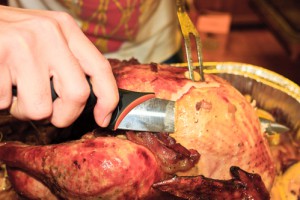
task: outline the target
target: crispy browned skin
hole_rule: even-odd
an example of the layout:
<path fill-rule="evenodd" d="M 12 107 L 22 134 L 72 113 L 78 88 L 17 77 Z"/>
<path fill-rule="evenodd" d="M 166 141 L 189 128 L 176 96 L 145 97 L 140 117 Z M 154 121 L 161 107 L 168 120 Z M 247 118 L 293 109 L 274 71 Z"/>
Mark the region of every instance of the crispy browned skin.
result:
<path fill-rule="evenodd" d="M 249 172 L 260 174 L 268 189 L 271 187 L 275 176 L 275 168 L 268 144 L 261 130 L 257 115 L 252 107 L 242 94 L 223 79 L 214 75 L 209 74 L 205 74 L 205 82 L 193 82 L 185 78 L 184 74 L 188 69 L 155 64 L 145 65 L 124 65 L 119 63 L 114 65 L 113 69 L 119 88 L 143 92 L 154 92 L 157 97 L 176 101 L 176 115 L 175 132 L 170 135 L 179 143 L 188 149 L 195 149 L 200 153 L 201 158 L 194 168 L 185 173 L 181 173 L 178 175 L 197 175 L 201 174 L 207 177 L 218 179 L 229 179 L 231 176 L 228 170 L 231 166 L 238 166 Z"/>
<path fill-rule="evenodd" d="M 58 198 L 51 192 L 49 188 L 42 183 L 42 182 L 22 171 L 16 168 L 11 168 L 7 167 L 7 171 L 8 173 L 9 179 L 14 189 L 20 196 L 25 198 L 28 199 L 33 199 L 52 200 L 57 200 Z"/>
<path fill-rule="evenodd" d="M 30 146 L 18 143 L 7 143 L 0 146 L 0 159 L 9 166 L 20 168 L 29 174 L 35 177 L 47 185 L 54 194 L 61 198 L 68 199 L 94 199 L 98 198 L 111 199 L 131 199 L 144 197 L 150 193 L 151 185 L 155 182 L 161 179 L 162 174 L 153 154 L 146 148 L 129 141 L 112 137 L 97 137 L 99 138 L 85 139 L 55 145 L 41 146 Z"/>
<path fill-rule="evenodd" d="M 266 200 L 270 199 L 270 196 L 260 176 L 256 174 L 251 174 L 244 171 L 237 167 L 231 167 L 230 171 L 234 179 L 228 180 L 216 180 L 207 178 L 203 176 L 187 177 L 180 177 L 176 176 L 171 179 L 160 182 L 153 185 L 153 187 L 162 191 L 170 193 L 182 198 L 192 200 L 207 200 L 211 199 L 216 200 L 222 200 L 226 199 L 237 200 L 245 199 Z"/>
<path fill-rule="evenodd" d="M 128 140 L 115 138 L 116 137 L 105 137 L 109 132 L 101 130 L 95 130 L 93 134 L 87 134 L 83 136 L 81 140 L 57 145 L 43 146 L 31 146 L 20 143 L 15 143 L 9 142 L 0 147 L 0 160 L 4 161 L 7 165 L 9 178 L 13 187 L 20 195 L 29 199 L 40 199 L 55 200 L 59 198 L 78 199 L 91 199 L 104 198 L 115 199 L 148 198 L 161 196 L 161 192 L 155 192 L 151 186 L 155 181 L 163 180 L 164 177 L 170 177 L 170 175 L 179 171 L 186 171 L 193 167 L 198 160 L 200 155 L 195 150 L 188 150 L 179 144 L 166 133 L 141 133 L 127 132 Z M 101 137 L 95 138 L 100 133 Z"/>

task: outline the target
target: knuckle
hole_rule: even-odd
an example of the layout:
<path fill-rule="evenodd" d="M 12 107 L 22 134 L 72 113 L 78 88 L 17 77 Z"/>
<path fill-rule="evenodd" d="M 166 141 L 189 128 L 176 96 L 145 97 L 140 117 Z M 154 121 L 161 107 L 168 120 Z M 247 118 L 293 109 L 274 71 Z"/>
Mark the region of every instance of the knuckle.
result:
<path fill-rule="evenodd" d="M 54 18 L 46 16 L 36 16 L 27 21 L 27 25 L 24 29 L 24 32 L 22 29 L 22 33 L 21 35 L 27 39 L 42 40 L 53 40 L 60 37 L 61 30 L 59 21 L 58 21 Z"/>
<path fill-rule="evenodd" d="M 113 111 L 119 102 L 119 97 L 117 92 L 115 96 L 109 96 L 105 99 L 106 100 L 102 102 L 102 107 L 105 107 L 108 112 L 109 112 Z"/>
<path fill-rule="evenodd" d="M 79 84 L 75 87 L 74 87 L 66 94 L 68 99 L 71 101 L 75 102 L 77 104 L 85 104 L 85 103 L 88 98 L 90 94 L 90 88 L 88 84 L 89 83 L 84 83 L 86 84 Z"/>
<path fill-rule="evenodd" d="M 9 41 L 9 45 L 7 45 L 8 49 L 12 50 L 13 51 L 18 50 L 18 52 L 23 52 L 25 49 L 27 52 L 30 46 L 30 45 L 34 44 L 34 33 L 31 31 L 27 29 L 24 29 L 20 31 L 15 31 L 11 30 L 8 34 L 10 38 Z"/>
<path fill-rule="evenodd" d="M 0 110 L 3 110 L 9 108 L 10 104 L 11 106 L 11 102 L 10 98 L 4 97 L 0 97 Z"/>
<path fill-rule="evenodd" d="M 106 58 L 102 60 L 104 66 L 108 67 L 109 69 L 111 67 L 110 62 L 109 63 L 108 58 L 107 60 Z"/>
<path fill-rule="evenodd" d="M 38 16 L 40 17 L 35 18 L 32 23 L 36 25 L 34 26 L 38 29 L 37 31 L 45 33 L 51 33 L 56 32 L 60 29 L 59 22 L 57 21 L 53 18 L 42 16 Z"/>
<path fill-rule="evenodd" d="M 112 108 L 115 108 L 116 106 L 119 102 L 119 97 L 120 96 L 116 95 L 111 102 Z M 116 94 L 117 94 L 117 93 L 116 92 Z"/>
<path fill-rule="evenodd" d="M 112 68 L 109 61 L 106 59 L 104 59 L 101 61 L 102 63 L 101 67 L 102 66 L 101 70 L 111 71 L 112 69 Z"/>
<path fill-rule="evenodd" d="M 59 128 L 63 128 L 68 126 L 72 123 L 70 122 L 68 122 L 64 120 L 50 120 L 50 121 L 55 127 Z"/>
<path fill-rule="evenodd" d="M 30 108 L 27 111 L 26 109 L 27 116 L 29 119 L 34 120 L 40 120 L 45 119 L 50 117 L 52 113 L 52 107 L 44 104 L 43 103 L 41 104 L 35 104 L 35 106 Z"/>
<path fill-rule="evenodd" d="M 21 50 L 25 48 L 30 49 L 36 45 L 41 39 L 41 33 L 44 33 L 44 37 L 53 36 L 53 32 L 59 30 L 59 27 L 56 21 L 50 18 L 42 16 L 37 16 L 26 21 L 22 26 L 11 28 L 7 33 L 9 34 L 10 40 L 10 45 Z"/>
<path fill-rule="evenodd" d="M 76 25 L 76 23 L 73 17 L 69 14 L 65 12 L 55 11 L 53 11 L 55 15 L 59 22 L 60 21 L 62 24 L 67 25 Z"/>
<path fill-rule="evenodd" d="M 0 110 L 5 109 L 7 109 L 11 104 L 12 98 L 9 92 L 6 91 L 8 90 L 4 89 L 6 88 L 0 87 Z"/>

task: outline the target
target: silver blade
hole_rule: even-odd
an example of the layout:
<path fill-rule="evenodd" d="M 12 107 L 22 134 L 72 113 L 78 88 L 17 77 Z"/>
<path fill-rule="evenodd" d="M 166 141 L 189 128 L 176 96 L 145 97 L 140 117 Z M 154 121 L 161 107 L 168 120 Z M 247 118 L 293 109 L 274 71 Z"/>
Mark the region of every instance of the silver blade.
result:
<path fill-rule="evenodd" d="M 175 117 L 174 114 L 175 102 L 161 99 L 153 98 L 142 103 L 137 106 L 130 111 L 121 122 L 118 127 L 118 129 L 131 130 L 141 131 L 162 132 L 174 132 L 174 121 Z"/>

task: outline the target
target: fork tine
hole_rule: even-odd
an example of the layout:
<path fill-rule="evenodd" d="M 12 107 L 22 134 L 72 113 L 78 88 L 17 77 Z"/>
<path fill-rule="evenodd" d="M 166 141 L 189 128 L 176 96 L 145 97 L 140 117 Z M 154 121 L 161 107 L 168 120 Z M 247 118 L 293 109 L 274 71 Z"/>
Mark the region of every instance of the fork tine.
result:
<path fill-rule="evenodd" d="M 203 69 L 204 71 L 203 67 L 203 63 L 202 48 L 201 40 L 198 33 L 197 32 L 197 36 L 195 36 L 197 49 L 197 53 L 199 65 L 200 76 L 202 81 L 205 81 L 204 76 Z"/>
<path fill-rule="evenodd" d="M 189 71 L 189 75 L 191 80 L 195 81 L 194 76 L 194 69 L 192 59 L 192 53 L 191 48 L 190 35 L 193 35 L 195 39 L 196 43 L 197 50 L 197 54 L 199 65 L 200 77 L 203 82 L 204 80 L 203 66 L 202 55 L 202 48 L 201 41 L 199 35 L 199 34 L 191 20 L 186 12 L 185 7 L 185 0 L 177 0 L 177 17 L 178 15 L 179 24 L 181 28 L 182 35 L 183 35 L 186 52 L 187 59 Z"/>
<path fill-rule="evenodd" d="M 194 69 L 192 60 L 192 55 L 191 51 L 190 40 L 189 36 L 184 35 L 184 41 L 186 53 L 188 65 L 189 72 L 189 76 L 192 81 L 195 81 L 194 76 L 194 72 L 193 74 Z"/>

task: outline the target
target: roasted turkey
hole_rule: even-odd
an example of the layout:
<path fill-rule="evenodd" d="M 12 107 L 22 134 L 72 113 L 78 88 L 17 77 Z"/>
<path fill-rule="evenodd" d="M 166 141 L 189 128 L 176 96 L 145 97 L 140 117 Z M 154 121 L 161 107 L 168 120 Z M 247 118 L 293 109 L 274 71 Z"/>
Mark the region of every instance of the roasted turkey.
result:
<path fill-rule="evenodd" d="M 195 149 L 200 153 L 201 158 L 194 168 L 183 174 L 188 175 L 197 175 L 201 174 L 208 177 L 219 179 L 226 179 L 230 178 L 229 168 L 234 165 L 252 173 L 259 173 L 268 189 L 271 187 L 275 174 L 274 163 L 267 143 L 261 130 L 260 124 L 254 109 L 239 91 L 223 79 L 214 75 L 205 75 L 205 82 L 192 82 L 185 77 L 186 68 L 179 68 L 154 64 L 147 65 L 129 66 L 121 62 L 113 65 L 116 79 L 120 88 L 125 89 L 143 92 L 154 92 L 158 98 L 173 100 L 177 103 L 175 130 L 171 135 L 180 144 L 189 149 Z"/>
<path fill-rule="evenodd" d="M 80 139 L 52 145 L 29 145 L 18 142 L 8 142 L 0 144 L 0 161 L 6 164 L 9 178 L 14 188 L 21 196 L 31 199 L 143 199 L 174 198 L 199 199 L 207 197 L 217 199 L 228 198 L 233 199 L 246 198 L 269 199 L 268 191 L 271 187 L 275 176 L 275 170 L 269 147 L 260 127 L 259 121 L 253 108 L 244 96 L 223 79 L 215 75 L 205 74 L 205 82 L 193 82 L 187 79 L 184 74 L 188 69 L 155 64 L 140 64 L 135 60 L 126 61 L 110 60 L 119 88 L 142 92 L 154 92 L 156 97 L 176 101 L 176 120 L 174 133 L 146 133 L 127 131 L 107 132 L 107 130 L 97 129 Z M 209 188 L 216 187 L 218 192 L 214 193 Z"/>

